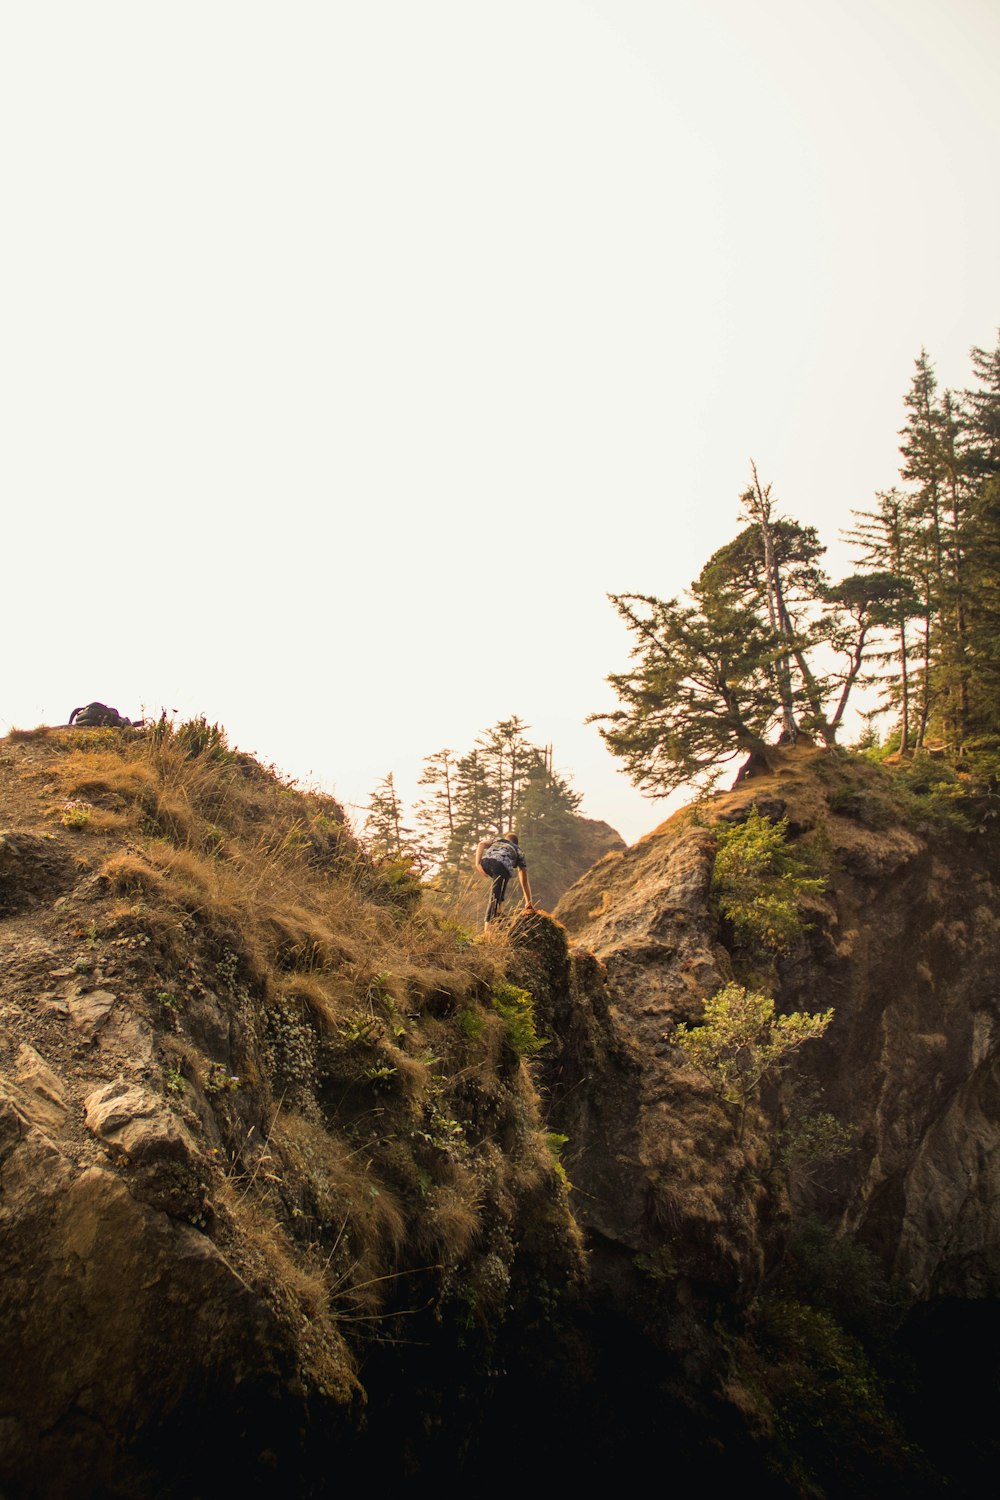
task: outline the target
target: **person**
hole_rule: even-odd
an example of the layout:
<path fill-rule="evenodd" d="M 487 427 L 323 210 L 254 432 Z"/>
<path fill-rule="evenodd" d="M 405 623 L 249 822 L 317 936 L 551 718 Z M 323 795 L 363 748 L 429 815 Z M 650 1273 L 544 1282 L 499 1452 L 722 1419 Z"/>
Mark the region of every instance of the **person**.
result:
<path fill-rule="evenodd" d="M 507 883 L 516 870 L 528 913 L 534 911 L 526 861 L 519 845 L 518 836 L 513 833 L 507 833 L 497 838 L 481 840 L 476 849 L 475 865 L 478 872 L 492 881 L 491 891 L 484 922 L 487 926 L 499 913 L 504 900 Z"/>

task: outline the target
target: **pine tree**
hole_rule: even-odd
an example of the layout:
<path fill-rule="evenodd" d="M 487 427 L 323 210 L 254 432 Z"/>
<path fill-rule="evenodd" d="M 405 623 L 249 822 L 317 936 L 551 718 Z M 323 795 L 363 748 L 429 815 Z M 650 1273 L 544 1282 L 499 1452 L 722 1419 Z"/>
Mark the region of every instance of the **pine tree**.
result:
<path fill-rule="evenodd" d="M 827 639 L 834 650 L 846 658 L 846 664 L 839 676 L 830 677 L 830 685 L 835 688 L 836 703 L 826 720 L 828 742 L 832 742 L 842 722 L 852 689 L 858 683 L 869 685 L 878 679 L 869 665 L 886 659 L 886 653 L 879 649 L 882 635 L 903 620 L 916 603 L 909 582 L 892 572 L 874 571 L 849 575 L 838 583 L 825 589 L 823 596 L 828 616 Z"/>
<path fill-rule="evenodd" d="M 960 747 L 966 737 L 969 713 L 968 608 L 967 554 L 969 542 L 968 463 L 961 439 L 963 414 L 951 391 L 938 395 L 936 377 L 926 351 L 922 349 L 910 390 L 904 399 L 909 415 L 901 434 L 902 478 L 909 482 L 908 515 L 915 543 L 911 550 L 911 574 L 923 605 L 921 701 L 916 740 L 922 744 L 930 722 L 950 746 Z"/>
<path fill-rule="evenodd" d="M 996 774 L 1000 773 L 1000 624 L 1000 477 L 1000 473 L 981 484 L 976 493 L 974 513 L 975 545 L 971 553 L 970 583 L 971 603 L 969 627 L 970 707 L 970 730 L 976 749 L 989 749 Z"/>
<path fill-rule="evenodd" d="M 403 825 L 404 809 L 395 789 L 393 774 L 389 772 L 372 794 L 364 827 L 365 837 L 370 851 L 375 858 L 397 858 L 416 853 L 412 831 Z"/>
<path fill-rule="evenodd" d="M 537 903 L 546 908 L 551 908 L 567 885 L 566 872 L 578 870 L 581 821 L 577 813 L 582 798 L 570 786 L 568 781 L 553 772 L 551 748 L 543 752 L 533 748 L 529 764 L 521 786 L 512 826 L 516 827 L 522 847 L 528 852 L 533 895 Z"/>
<path fill-rule="evenodd" d="M 823 617 L 816 606 L 827 582 L 818 561 L 825 550 L 815 530 L 775 513 L 769 486 L 763 486 L 752 463 L 753 485 L 741 496 L 741 507 L 752 523 L 712 556 L 702 573 L 700 582 L 735 589 L 742 602 L 766 620 L 775 647 L 772 674 L 781 709 L 784 740 L 794 741 L 801 726 L 818 731 L 828 744 L 835 736 L 826 719 L 823 705 L 832 685 L 812 667 L 810 652 L 822 635 Z"/>
<path fill-rule="evenodd" d="M 774 514 L 770 485 L 761 486 L 755 463 L 751 463 L 753 482 L 742 497 L 741 504 L 752 525 L 759 549 L 761 586 L 772 635 L 784 645 L 775 659 L 775 677 L 782 708 L 783 733 L 787 740 L 794 741 L 798 734 L 792 678 L 792 657 L 796 658 L 815 721 L 821 717 L 820 693 L 805 662 L 800 631 L 790 612 L 790 585 L 794 587 L 795 575 L 789 578 L 790 564 L 797 564 L 799 577 L 805 567 L 810 597 L 815 599 L 820 580 L 814 561 L 823 551 L 814 532 L 795 527 L 798 548 L 789 545 L 793 534 L 788 522 Z"/>
<path fill-rule="evenodd" d="M 783 649 L 754 610 L 746 606 L 721 574 L 707 569 L 689 593 L 690 603 L 639 595 L 608 596 L 636 639 L 631 653 L 637 664 L 631 671 L 608 676 L 623 706 L 614 712 L 590 716 L 612 754 L 622 759 L 633 782 L 648 795 L 661 796 L 690 782 L 704 787 L 714 784 L 726 763 L 738 754 L 765 750 L 765 738 L 782 706 L 775 688 L 775 658 Z"/>
<path fill-rule="evenodd" d="M 488 792 L 490 809 L 488 820 L 494 832 L 498 833 L 513 825 L 520 789 L 531 758 L 531 748 L 526 738 L 527 725 L 516 715 L 499 722 L 480 736 L 476 743 Z"/>
<path fill-rule="evenodd" d="M 445 869 L 458 871 L 468 866 L 470 852 L 482 838 L 495 831 L 496 795 L 489 778 L 486 758 L 480 748 L 474 748 L 468 754 L 459 758 L 454 772 L 454 819 L 451 837 L 443 861 Z"/>
<path fill-rule="evenodd" d="M 968 620 L 969 726 L 977 748 L 997 745 L 1000 734 L 1000 338 L 993 352 L 975 348 L 971 351 L 973 370 L 981 385 L 962 393 L 961 409 L 962 421 L 961 441 L 969 487 L 967 569 Z M 994 763 L 997 759 L 996 747 L 991 752 Z"/>
<path fill-rule="evenodd" d="M 894 580 L 887 602 L 889 606 L 885 629 L 892 643 L 872 654 L 872 660 L 891 669 L 877 678 L 882 687 L 886 705 L 898 706 L 900 714 L 900 746 L 905 754 L 911 743 L 911 692 L 909 664 L 915 648 L 910 636 L 910 623 L 922 610 L 915 585 L 910 575 L 914 537 L 906 499 L 896 488 L 876 494 L 877 508 L 871 511 L 853 511 L 856 525 L 841 534 L 857 551 L 857 560 L 866 572 Z"/>
<path fill-rule="evenodd" d="M 429 788 L 429 794 L 417 803 L 414 812 L 421 844 L 429 863 L 437 865 L 444 874 L 449 868 L 449 857 L 454 847 L 457 813 L 456 762 L 451 749 L 444 749 L 424 758 L 424 769 L 419 779 L 419 785 Z"/>
<path fill-rule="evenodd" d="M 967 468 L 974 479 L 985 481 L 1000 473 L 1000 333 L 993 352 L 976 347 L 970 351 L 974 374 L 980 383 L 979 387 L 963 391 L 961 404 L 963 435 Z"/>

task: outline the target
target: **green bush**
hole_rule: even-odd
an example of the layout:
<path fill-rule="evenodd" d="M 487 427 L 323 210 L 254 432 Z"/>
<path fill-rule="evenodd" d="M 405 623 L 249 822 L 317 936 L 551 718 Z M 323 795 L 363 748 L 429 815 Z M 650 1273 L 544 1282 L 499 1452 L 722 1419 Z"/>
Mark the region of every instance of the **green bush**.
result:
<path fill-rule="evenodd" d="M 799 907 L 804 897 L 822 893 L 827 886 L 824 877 L 810 873 L 810 863 L 787 846 L 787 818 L 773 823 L 753 807 L 745 823 L 718 827 L 712 886 L 720 913 L 731 922 L 737 941 L 773 954 L 787 953 L 806 929 Z"/>
<path fill-rule="evenodd" d="M 887 1276 L 870 1249 L 815 1215 L 805 1215 L 793 1222 L 780 1275 L 781 1293 L 826 1312 L 851 1333 L 865 1341 L 866 1345 L 881 1344 L 893 1335 L 902 1320 L 911 1299 L 903 1286 Z"/>
<path fill-rule="evenodd" d="M 755 1346 L 763 1361 L 762 1382 L 774 1414 L 776 1433 L 797 1480 L 793 1493 L 827 1495 L 906 1494 L 906 1478 L 914 1474 L 913 1458 L 887 1405 L 885 1385 L 858 1341 L 848 1334 L 828 1313 L 794 1300 L 777 1298 L 758 1304 Z"/>
<path fill-rule="evenodd" d="M 762 1079 L 777 1068 L 784 1058 L 808 1040 L 822 1036 L 833 1018 L 832 1008 L 819 1014 L 795 1013 L 777 1016 L 773 999 L 731 982 L 705 1003 L 705 1021 L 700 1027 L 676 1026 L 675 1041 L 686 1055 L 688 1062 L 706 1078 L 724 1105 L 731 1110 L 738 1137 L 742 1139 L 747 1106 L 758 1093 Z"/>

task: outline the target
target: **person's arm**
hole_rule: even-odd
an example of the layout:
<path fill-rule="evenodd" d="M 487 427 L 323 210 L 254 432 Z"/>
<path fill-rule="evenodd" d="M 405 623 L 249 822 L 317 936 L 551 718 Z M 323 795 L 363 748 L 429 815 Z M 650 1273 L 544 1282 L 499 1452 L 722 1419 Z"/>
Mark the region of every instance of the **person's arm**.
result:
<path fill-rule="evenodd" d="M 482 875 L 486 877 L 486 873 L 482 866 L 482 858 L 491 841 L 488 839 L 483 839 L 478 844 L 475 852 L 474 861 L 476 870 Z"/>
<path fill-rule="evenodd" d="M 522 892 L 524 896 L 527 911 L 534 912 L 535 908 L 534 909 L 530 886 L 530 882 L 526 868 L 520 866 L 517 872 Z"/>

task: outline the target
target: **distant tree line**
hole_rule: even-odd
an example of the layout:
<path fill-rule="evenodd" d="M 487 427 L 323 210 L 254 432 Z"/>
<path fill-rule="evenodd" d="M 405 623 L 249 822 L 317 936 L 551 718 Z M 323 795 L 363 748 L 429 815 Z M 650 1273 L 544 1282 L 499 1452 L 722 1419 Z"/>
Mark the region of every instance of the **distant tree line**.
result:
<path fill-rule="evenodd" d="M 825 549 L 814 529 L 780 513 L 755 467 L 741 502 L 743 524 L 735 538 L 713 554 L 683 597 L 667 600 L 632 593 L 610 597 L 634 637 L 631 670 L 609 676 L 622 706 L 593 718 L 611 752 L 622 759 L 634 783 L 651 795 L 663 795 L 685 784 L 710 785 L 735 755 L 762 750 L 775 733 L 788 742 L 806 732 L 827 746 L 836 743 L 852 693 L 859 685 L 876 689 L 877 705 L 868 718 L 890 715 L 887 743 L 907 754 L 935 740 L 956 756 L 994 771 L 1000 768 L 1000 341 L 994 351 L 971 350 L 973 386 L 960 392 L 939 391 L 932 364 L 922 350 L 905 403 L 899 486 L 877 494 L 872 508 L 853 512 L 853 525 L 842 533 L 855 552 L 856 571 L 832 583 L 819 565 Z"/>
<path fill-rule="evenodd" d="M 438 888 L 453 894 L 470 875 L 474 850 L 480 840 L 512 829 L 517 832 L 528 858 L 534 896 L 545 907 L 553 906 L 564 889 L 609 847 L 622 844 L 612 830 L 579 815 L 581 797 L 553 767 L 552 747 L 540 747 L 528 740 L 528 726 L 516 715 L 483 732 L 465 755 L 444 748 L 426 757 L 419 785 L 426 790 L 409 818 L 389 773 L 371 795 L 365 825 L 365 840 L 376 857 L 406 859 L 431 876 Z"/>

